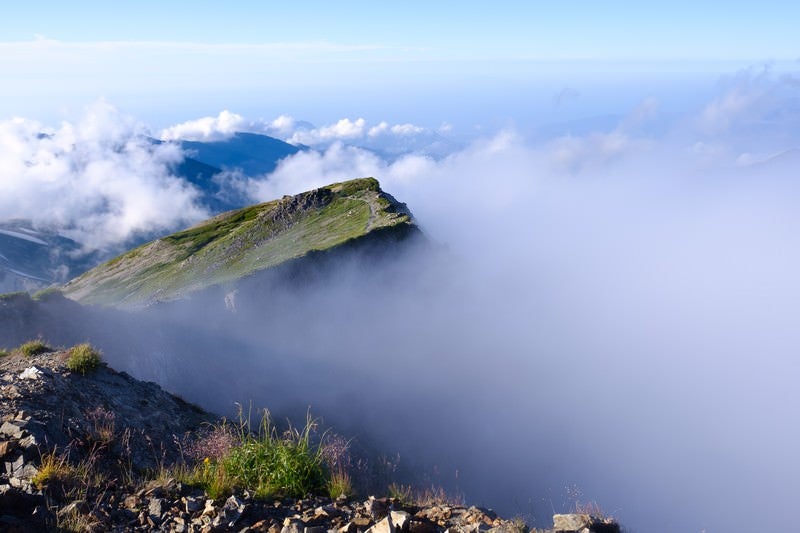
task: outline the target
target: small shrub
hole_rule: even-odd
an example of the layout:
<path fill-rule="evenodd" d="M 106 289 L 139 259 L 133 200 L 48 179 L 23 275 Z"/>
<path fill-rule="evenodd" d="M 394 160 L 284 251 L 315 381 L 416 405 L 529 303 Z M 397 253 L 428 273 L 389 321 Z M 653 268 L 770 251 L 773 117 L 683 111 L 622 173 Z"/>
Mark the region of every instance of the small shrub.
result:
<path fill-rule="evenodd" d="M 190 486 L 198 486 L 203 488 L 211 499 L 216 499 L 224 497 L 232 493 L 234 484 L 233 480 L 228 475 L 222 464 L 209 458 L 205 458 L 201 463 L 193 468 L 182 466 L 177 467 L 173 474 L 176 480 Z"/>
<path fill-rule="evenodd" d="M 89 436 L 92 441 L 104 445 L 108 445 L 114 440 L 115 434 L 115 416 L 114 412 L 103 408 L 102 405 L 87 412 L 86 415 L 91 425 L 89 429 Z"/>
<path fill-rule="evenodd" d="M 316 424 L 309 417 L 302 431 L 291 427 L 280 436 L 270 421 L 269 416 L 265 415 L 258 435 L 244 435 L 241 444 L 233 448 L 223 462 L 224 467 L 228 474 L 259 495 L 266 497 L 278 493 L 293 497 L 302 497 L 309 493 L 316 493 L 325 488 L 326 478 L 320 447 L 311 444 L 311 433 Z"/>
<path fill-rule="evenodd" d="M 10 354 L 10 353 L 8 350 L 0 348 L 0 357 L 4 357 Z"/>
<path fill-rule="evenodd" d="M 74 467 L 70 465 L 66 455 L 58 455 L 54 452 L 43 455 L 37 474 L 31 479 L 31 483 L 38 489 L 42 489 L 47 485 L 54 482 L 64 483 L 73 481 L 78 477 Z"/>
<path fill-rule="evenodd" d="M 72 347 L 69 352 L 69 358 L 67 362 L 67 368 L 71 371 L 84 375 L 96 369 L 102 361 L 100 352 L 96 350 L 88 343 L 84 343 Z"/>
<path fill-rule="evenodd" d="M 389 497 L 398 501 L 402 505 L 412 505 L 414 502 L 414 496 L 412 487 L 399 484 L 393 483 L 388 486 L 388 493 Z"/>
<path fill-rule="evenodd" d="M 388 488 L 389 496 L 397 500 L 404 505 L 418 505 L 423 507 L 427 507 L 443 505 L 464 505 L 464 499 L 462 495 L 458 494 L 448 494 L 446 490 L 439 486 L 433 486 L 423 489 L 416 489 L 409 485 L 400 485 L 393 483 Z"/>
<path fill-rule="evenodd" d="M 56 530 L 73 533 L 82 533 L 88 531 L 97 531 L 101 524 L 99 520 L 90 513 L 83 514 L 74 509 L 69 512 L 61 515 L 57 515 L 57 519 Z"/>
<path fill-rule="evenodd" d="M 355 493 L 349 471 L 352 466 L 352 458 L 349 450 L 350 446 L 350 441 L 341 436 L 334 433 L 326 433 L 325 437 L 321 445 L 321 452 L 323 460 L 328 470 L 331 474 L 328 483 L 328 492 L 330 497 L 334 499 L 341 497 L 350 497 Z"/>
<path fill-rule="evenodd" d="M 344 471 L 336 471 L 331 474 L 331 478 L 328 484 L 328 491 L 329 495 L 333 500 L 341 497 L 351 497 L 354 493 L 351 479 L 348 473 Z"/>
<path fill-rule="evenodd" d="M 51 351 L 51 349 L 40 339 L 36 339 L 24 343 L 18 347 L 18 351 L 27 357 L 29 357 L 43 353 Z"/>

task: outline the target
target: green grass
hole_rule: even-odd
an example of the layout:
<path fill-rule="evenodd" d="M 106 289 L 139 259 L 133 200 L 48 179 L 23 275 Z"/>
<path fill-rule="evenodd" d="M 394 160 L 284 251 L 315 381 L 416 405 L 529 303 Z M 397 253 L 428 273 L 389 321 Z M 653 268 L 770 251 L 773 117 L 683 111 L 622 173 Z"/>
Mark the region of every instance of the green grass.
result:
<path fill-rule="evenodd" d="M 11 353 L 7 350 L 2 348 L 0 348 L 0 357 L 4 357 L 9 355 Z"/>
<path fill-rule="evenodd" d="M 312 442 L 312 434 L 316 427 L 315 421 L 309 417 L 303 430 L 292 427 L 280 433 L 271 422 L 269 415 L 265 414 L 258 432 L 253 434 L 246 423 L 240 423 L 237 441 L 223 456 L 215 458 L 207 457 L 192 469 L 185 469 L 177 473 L 182 482 L 203 488 L 211 497 L 219 497 L 236 488 L 249 490 L 258 498 L 264 499 L 276 496 L 303 497 L 308 494 L 321 494 L 329 488 L 330 477 L 324 463 L 321 444 Z"/>
<path fill-rule="evenodd" d="M 29 357 L 43 353 L 48 352 L 53 350 L 49 347 L 46 343 L 40 339 L 35 339 L 24 343 L 17 348 L 17 352 L 18 351 L 27 357 Z"/>
<path fill-rule="evenodd" d="M 61 295 L 61 290 L 57 287 L 49 287 L 36 292 L 32 296 L 33 301 L 39 301 L 43 302 L 48 301 Z"/>
<path fill-rule="evenodd" d="M 410 222 L 408 215 L 394 212 L 389 201 L 381 195 L 377 179 L 365 178 L 331 185 L 318 190 L 222 214 L 196 226 L 142 246 L 87 273 L 66 287 L 66 293 L 75 295 L 80 302 L 103 305 L 136 306 L 179 298 L 194 291 L 233 282 L 257 271 L 267 269 L 317 250 L 326 250 L 363 236 L 373 229 Z"/>
<path fill-rule="evenodd" d="M 99 367 L 102 361 L 100 352 L 87 343 L 83 343 L 72 347 L 69 351 L 69 357 L 67 362 L 67 366 L 70 371 L 79 373 L 85 375 Z"/>
<path fill-rule="evenodd" d="M 333 500 L 341 497 L 350 497 L 355 493 L 352 485 L 352 481 L 348 473 L 343 470 L 339 470 L 334 472 L 333 472 L 328 483 L 328 494 Z"/>
<path fill-rule="evenodd" d="M 17 291 L 19 292 L 4 293 L 0 295 L 0 301 L 10 301 L 22 298 L 26 298 L 29 296 L 27 292 L 23 291 Z"/>

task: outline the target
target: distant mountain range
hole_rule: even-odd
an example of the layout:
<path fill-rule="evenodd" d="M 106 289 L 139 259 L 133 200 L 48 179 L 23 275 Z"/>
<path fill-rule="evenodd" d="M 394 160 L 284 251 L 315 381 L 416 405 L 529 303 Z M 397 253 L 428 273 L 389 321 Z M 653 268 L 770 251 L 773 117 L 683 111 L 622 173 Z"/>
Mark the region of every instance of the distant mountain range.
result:
<path fill-rule="evenodd" d="M 292 145 L 278 139 L 258 134 L 240 132 L 223 141 L 206 142 L 190 141 L 181 141 L 180 144 L 189 157 L 202 163 L 220 169 L 230 170 L 239 169 L 246 175 L 255 176 L 271 172 L 275 169 L 279 160 L 296 153 L 305 148 Z"/>
<path fill-rule="evenodd" d="M 295 146 L 268 136 L 249 133 L 236 133 L 227 140 L 210 142 L 183 141 L 179 143 L 187 157 L 172 169 L 175 175 L 192 184 L 200 192 L 200 202 L 210 213 L 219 213 L 247 206 L 251 201 L 240 191 L 225 189 L 226 180 L 221 179 L 224 171 L 240 173 L 247 176 L 258 176 L 272 172 L 280 160 L 307 147 Z M 62 283 L 109 258 L 98 252 L 87 254 L 81 251 L 81 244 L 60 234 L 61 228 L 34 228 L 30 221 L 22 220 L 0 221 L 0 293 L 25 290 L 30 291 L 56 283 Z M 127 248 L 141 244 L 143 239 L 123 244 Z M 163 141 L 153 140 L 157 144 Z"/>

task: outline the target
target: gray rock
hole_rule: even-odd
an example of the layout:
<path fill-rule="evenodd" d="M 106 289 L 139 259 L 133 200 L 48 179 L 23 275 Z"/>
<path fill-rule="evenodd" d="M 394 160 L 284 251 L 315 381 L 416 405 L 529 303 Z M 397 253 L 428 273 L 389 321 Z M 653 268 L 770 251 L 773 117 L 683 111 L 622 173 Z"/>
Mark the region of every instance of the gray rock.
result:
<path fill-rule="evenodd" d="M 378 522 L 368 529 L 366 533 L 392 533 L 407 532 L 410 520 L 410 516 L 407 512 L 401 511 L 391 511 L 386 517 Z"/>
<path fill-rule="evenodd" d="M 42 371 L 34 366 L 25 369 L 19 376 L 20 379 L 29 380 L 36 380 L 40 379 L 42 375 Z"/>
<path fill-rule="evenodd" d="M 188 496 L 190 497 L 183 497 L 182 500 L 185 505 L 186 513 L 192 513 L 199 512 L 205 508 L 205 500 L 202 498 L 194 497 Z"/>
<path fill-rule="evenodd" d="M 30 448 L 38 445 L 39 443 L 34 435 L 28 435 L 18 441 L 19 446 L 23 448 Z"/>
<path fill-rule="evenodd" d="M 4 434 L 9 437 L 16 439 L 22 439 L 25 435 L 24 428 L 28 423 L 20 421 L 11 422 L 5 421 L 0 428 L 0 433 Z"/>
<path fill-rule="evenodd" d="M 619 533 L 620 529 L 618 524 L 610 519 L 605 519 L 587 514 L 581 513 L 575 513 L 571 514 L 559 514 L 553 515 L 553 529 L 554 533 Z"/>
<path fill-rule="evenodd" d="M 160 523 L 162 517 L 167 507 L 166 501 L 162 498 L 151 498 L 149 502 L 148 509 L 148 514 L 151 519 L 156 523 Z"/>
<path fill-rule="evenodd" d="M 236 523 L 247 508 L 247 504 L 234 495 L 233 495 L 228 498 L 220 511 L 219 515 L 215 519 L 212 524 L 216 526 L 224 525 L 230 528 L 234 527 Z"/>
<path fill-rule="evenodd" d="M 370 496 L 368 500 L 364 504 L 367 513 L 376 521 L 386 516 L 388 511 L 389 503 L 385 498 L 377 499 L 373 496 Z"/>
<path fill-rule="evenodd" d="M 25 464 L 24 457 L 21 455 L 14 460 L 5 462 L 5 472 L 11 477 L 19 477 Z"/>
<path fill-rule="evenodd" d="M 553 517 L 553 529 L 560 532 L 579 531 L 590 526 L 592 522 L 591 516 L 587 514 L 555 514 Z"/>
<path fill-rule="evenodd" d="M 305 527 L 302 521 L 298 519 L 293 519 L 287 518 L 284 522 L 283 528 L 281 529 L 281 533 L 305 533 Z"/>
<path fill-rule="evenodd" d="M 203 511 L 202 515 L 207 516 L 216 516 L 217 512 L 217 511 L 214 505 L 214 500 L 212 499 L 208 499 L 205 503 L 205 507 Z"/>
<path fill-rule="evenodd" d="M 17 441 L 10 440 L 6 441 L 0 441 L 0 458 L 5 458 L 5 456 L 14 451 L 17 445 Z"/>
<path fill-rule="evenodd" d="M 131 510 L 138 509 L 140 502 L 139 497 L 135 495 L 130 495 L 124 498 L 123 504 L 126 509 Z"/>

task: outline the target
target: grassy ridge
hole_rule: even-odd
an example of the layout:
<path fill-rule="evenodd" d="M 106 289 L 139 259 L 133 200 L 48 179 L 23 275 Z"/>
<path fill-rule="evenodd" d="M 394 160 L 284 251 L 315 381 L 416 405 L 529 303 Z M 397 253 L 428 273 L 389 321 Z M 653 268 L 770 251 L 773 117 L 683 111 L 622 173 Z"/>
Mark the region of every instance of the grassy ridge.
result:
<path fill-rule="evenodd" d="M 364 236 L 374 229 L 402 224 L 412 224 L 406 208 L 383 193 L 376 179 L 364 178 L 336 184 L 300 194 L 222 214 L 186 230 L 165 237 L 142 246 L 90 271 L 69 283 L 63 290 L 68 297 L 87 303 L 106 305 L 138 306 L 177 298 L 200 289 L 233 281 L 259 270 L 273 267 L 316 250 L 325 250 Z"/>

